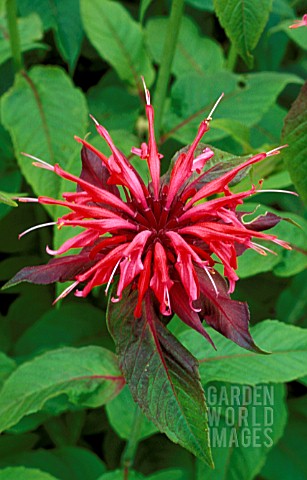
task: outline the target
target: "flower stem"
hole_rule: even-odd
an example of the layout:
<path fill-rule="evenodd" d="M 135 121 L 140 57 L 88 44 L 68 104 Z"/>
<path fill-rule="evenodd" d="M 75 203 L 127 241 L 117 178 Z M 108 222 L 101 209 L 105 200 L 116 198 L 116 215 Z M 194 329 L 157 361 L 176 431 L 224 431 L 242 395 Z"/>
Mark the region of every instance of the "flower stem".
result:
<path fill-rule="evenodd" d="M 13 61 L 16 73 L 23 69 L 23 63 L 20 46 L 20 41 L 18 28 L 17 23 L 17 9 L 16 0 L 6 0 L 6 10 L 8 25 L 11 49 Z"/>
<path fill-rule="evenodd" d="M 143 421 L 143 415 L 138 405 L 136 405 L 130 436 L 128 440 L 122 455 L 121 462 L 123 468 L 126 474 L 128 473 L 129 469 L 133 464 L 134 459 L 139 441 L 140 433 Z"/>
<path fill-rule="evenodd" d="M 237 51 L 233 43 L 231 43 L 228 54 L 228 57 L 226 61 L 226 66 L 227 70 L 232 71 L 234 72 L 237 61 Z"/>
<path fill-rule="evenodd" d="M 154 103 L 156 115 L 155 123 L 156 127 L 157 136 L 159 136 L 163 115 L 167 91 L 171 72 L 171 68 L 176 48 L 177 41 L 182 17 L 184 8 L 184 0 L 174 0 L 171 3 L 171 10 L 169 19 L 167 29 L 159 71 L 154 99 Z"/>

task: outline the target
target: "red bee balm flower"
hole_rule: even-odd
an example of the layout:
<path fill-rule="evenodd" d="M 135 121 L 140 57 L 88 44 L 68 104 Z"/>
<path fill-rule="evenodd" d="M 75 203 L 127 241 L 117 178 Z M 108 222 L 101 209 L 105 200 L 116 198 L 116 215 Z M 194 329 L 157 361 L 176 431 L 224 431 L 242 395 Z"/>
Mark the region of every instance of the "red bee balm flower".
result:
<path fill-rule="evenodd" d="M 52 255 L 61 255 L 72 249 L 81 248 L 81 253 L 52 259 L 47 265 L 23 268 L 9 283 L 10 285 L 23 281 L 46 284 L 51 282 L 73 280 L 72 285 L 63 292 L 57 300 L 75 289 L 75 296 L 86 297 L 95 286 L 106 285 L 106 294 L 114 278 L 118 274 L 118 281 L 112 301 L 120 302 L 124 290 L 128 288 L 138 289 L 138 297 L 134 312 L 136 320 L 141 316 L 144 300 L 150 296 L 151 302 L 156 302 L 161 314 L 165 316 L 177 313 L 182 320 L 210 340 L 200 321 L 205 319 L 207 323 L 234 341 L 247 348 L 256 348 L 248 332 L 248 309 L 246 304 L 231 300 L 229 295 L 234 289 L 236 280 L 237 256 L 249 247 L 264 255 L 266 248 L 255 243 L 254 239 L 269 240 L 286 248 L 290 248 L 288 244 L 271 235 L 259 231 L 275 225 L 281 218 L 269 213 L 257 218 L 254 222 L 244 223 L 242 213 L 236 211 L 236 207 L 256 191 L 254 185 L 249 191 L 233 194 L 229 188 L 229 184 L 241 170 L 277 153 L 277 149 L 270 152 L 257 154 L 231 170 L 218 176 L 210 169 L 201 174 L 204 166 L 214 154 L 210 148 L 205 148 L 199 156 L 194 155 L 202 137 L 208 130 L 212 112 L 200 125 L 195 139 L 190 146 L 179 154 L 170 173 L 160 177 L 160 159 L 154 135 L 154 110 L 150 103 L 150 95 L 145 86 L 146 102 L 146 111 L 149 127 L 148 144 L 143 143 L 140 149 L 133 148 L 132 152 L 147 161 L 151 180 L 147 186 L 127 159 L 115 146 L 107 130 L 94 119 L 98 133 L 104 138 L 111 150 L 109 159 L 83 139 L 76 138 L 82 145 L 82 171 L 79 178 L 63 170 L 58 164 L 52 166 L 34 157 L 34 165 L 52 171 L 57 175 L 76 184 L 77 193 L 63 193 L 63 201 L 42 196 L 37 199 L 18 199 L 22 201 L 35 201 L 47 205 L 63 205 L 71 211 L 53 223 L 59 227 L 72 226 L 84 227 L 84 231 L 65 242 L 59 249 L 54 251 L 47 247 L 47 252 Z M 228 281 L 228 289 L 225 281 L 213 268 L 216 261 L 211 257 L 215 253 L 224 267 L 224 274 Z M 121 186 L 125 197 L 123 201 L 117 186 Z M 217 194 L 223 194 L 215 199 L 208 198 Z"/>

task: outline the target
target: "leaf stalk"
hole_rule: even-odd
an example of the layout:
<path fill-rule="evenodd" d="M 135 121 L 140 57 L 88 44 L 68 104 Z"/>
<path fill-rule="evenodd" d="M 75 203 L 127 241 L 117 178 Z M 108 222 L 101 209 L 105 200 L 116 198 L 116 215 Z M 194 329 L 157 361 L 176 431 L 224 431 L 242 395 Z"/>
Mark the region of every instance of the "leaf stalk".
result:
<path fill-rule="evenodd" d="M 23 68 L 23 62 L 20 45 L 20 40 L 17 22 L 17 7 L 16 0 L 6 0 L 6 10 L 8 26 L 10 43 L 12 56 L 15 70 L 16 73 L 20 72 Z"/>
<path fill-rule="evenodd" d="M 157 135 L 159 137 L 164 110 L 168 86 L 171 73 L 171 69 L 175 53 L 180 27 L 184 9 L 184 0 L 174 0 L 171 4 L 171 8 L 163 50 L 162 57 L 158 74 L 157 83 L 154 99 L 154 104 L 156 115 L 155 123 Z"/>
<path fill-rule="evenodd" d="M 136 405 L 130 436 L 127 442 L 121 458 L 121 464 L 127 477 L 129 470 L 132 466 L 139 442 L 141 428 L 142 428 L 143 419 L 143 415 L 139 406 Z"/>
<path fill-rule="evenodd" d="M 228 57 L 226 61 L 226 66 L 227 70 L 231 71 L 232 73 L 235 69 L 236 65 L 238 56 L 236 48 L 233 43 L 231 43 L 228 54 Z"/>

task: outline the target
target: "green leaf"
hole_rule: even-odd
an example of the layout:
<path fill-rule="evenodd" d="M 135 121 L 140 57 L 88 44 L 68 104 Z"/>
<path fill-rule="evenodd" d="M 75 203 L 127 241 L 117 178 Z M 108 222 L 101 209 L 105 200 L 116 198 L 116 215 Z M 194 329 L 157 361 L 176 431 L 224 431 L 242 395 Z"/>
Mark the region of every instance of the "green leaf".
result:
<path fill-rule="evenodd" d="M 272 242 L 264 242 L 264 241 L 260 243 L 276 253 L 276 255 L 272 254 L 268 254 L 267 256 L 263 256 L 256 252 L 251 249 L 249 249 L 242 254 L 238 259 L 238 266 L 237 273 L 240 278 L 246 278 L 251 277 L 260 273 L 267 272 L 271 271 L 282 260 L 279 257 L 281 247 L 271 243 Z"/>
<path fill-rule="evenodd" d="M 292 185 L 292 182 L 289 174 L 288 171 L 279 171 L 281 172 L 274 173 L 267 178 L 265 180 L 264 184 L 264 188 L 269 189 L 283 189 Z"/>
<path fill-rule="evenodd" d="M 55 477 L 50 475 L 49 474 L 37 469 L 28 468 L 20 467 L 8 467 L 0 471 L 0 480 L 59 480 Z"/>
<path fill-rule="evenodd" d="M 117 434 L 122 438 L 126 440 L 130 439 L 131 431 L 133 426 L 134 414 L 136 405 L 127 386 L 125 386 L 118 396 L 106 405 L 106 410 L 110 424 Z M 141 430 L 139 434 L 138 440 L 146 438 L 157 432 L 157 428 L 143 415 Z"/>
<path fill-rule="evenodd" d="M 292 180 L 304 202 L 307 203 L 307 139 L 306 135 L 307 121 L 307 82 L 306 82 L 297 98 L 291 108 L 285 119 L 283 134 L 283 141 L 289 145 L 287 149 L 285 149 L 284 156 L 285 162 L 290 174 Z"/>
<path fill-rule="evenodd" d="M 29 450 L 38 442 L 39 436 L 35 434 L 13 435 L 8 434 L 4 434 L 0 436 L 0 457 L 1 459 L 9 456 L 17 454 L 17 453 Z"/>
<path fill-rule="evenodd" d="M 285 116 L 286 116 L 287 112 L 284 108 L 281 107 L 277 104 L 275 104 L 267 111 L 261 119 L 258 125 L 255 125 L 251 132 L 251 143 L 254 149 L 260 149 L 264 150 L 266 145 L 277 145 L 281 144 L 281 133 Z"/>
<path fill-rule="evenodd" d="M 14 152 L 13 147 L 9 133 L 5 130 L 2 124 L 0 124 L 0 133 L 1 149 L 1 153 L 3 162 L 1 162 L 0 167 L 0 172 L 1 176 L 7 173 L 7 169 L 14 169 L 15 164 L 14 157 Z"/>
<path fill-rule="evenodd" d="M 261 355 L 246 351 L 214 331 L 210 330 L 210 335 L 217 348 L 217 352 L 198 334 L 191 330 L 183 332 L 179 337 L 181 342 L 195 355 L 200 364 L 200 372 L 203 384 L 214 380 L 253 385 L 260 383 L 291 381 L 307 374 L 307 330 L 298 327 L 271 320 L 266 320 L 251 328 L 251 334 L 256 344 L 262 349 L 271 353 L 267 355 Z"/>
<path fill-rule="evenodd" d="M 97 479 L 98 480 L 123 480 L 125 474 L 125 470 L 114 470 L 116 471 L 111 471 L 104 474 Z M 143 475 L 139 473 L 129 469 L 129 480 L 142 480 L 146 478 Z"/>
<path fill-rule="evenodd" d="M 250 151 L 250 129 L 240 122 L 236 120 L 230 119 L 224 119 L 215 119 L 214 124 L 214 128 L 222 131 L 229 135 L 240 144 L 241 144 L 245 151 Z"/>
<path fill-rule="evenodd" d="M 116 344 L 120 366 L 124 374 L 133 397 L 147 416 L 163 432 L 174 442 L 179 444 L 212 466 L 208 438 L 208 432 L 205 400 L 198 376 L 197 363 L 194 358 L 173 336 L 160 321 L 151 303 L 152 299 L 147 292 L 142 317 L 136 320 L 133 313 L 137 300 L 137 292 L 128 293 L 126 288 L 122 301 L 114 304 L 110 302 L 107 317 L 109 330 Z"/>
<path fill-rule="evenodd" d="M 25 18 L 18 19 L 18 27 L 20 38 L 20 43 L 21 51 L 23 52 L 35 49 L 46 49 L 46 46 L 37 42 L 42 39 L 43 34 L 41 21 L 38 15 L 32 14 Z M 7 61 L 11 56 L 11 50 L 9 34 L 7 30 L 7 20 L 3 18 L 0 18 L 0 65 Z"/>
<path fill-rule="evenodd" d="M 278 255 L 269 254 L 266 256 L 261 255 L 256 252 L 249 249 L 242 254 L 238 259 L 238 268 L 237 272 L 240 278 L 244 278 L 252 276 L 256 274 L 273 270 L 276 275 L 284 277 L 294 275 L 304 270 L 307 266 L 307 257 L 303 252 L 306 246 L 307 236 L 307 222 L 301 217 L 290 212 L 282 212 L 282 218 L 289 219 L 295 223 L 284 220 L 280 222 L 273 228 L 268 231 L 268 233 L 275 235 L 279 238 L 288 242 L 293 245 L 293 249 L 290 251 L 283 248 L 270 242 L 259 242 L 265 245 Z M 251 212 L 255 211 L 254 215 L 247 216 L 243 219 L 248 222 L 254 217 L 263 214 L 268 211 L 280 216 L 280 211 L 278 211 L 266 206 L 248 202 L 244 205 L 239 207 L 240 211 Z"/>
<path fill-rule="evenodd" d="M 276 305 L 276 315 L 278 319 L 286 323 L 299 325 L 300 326 L 307 326 L 306 318 L 307 302 L 307 271 L 302 271 L 299 275 L 295 276 L 289 286 L 281 292 Z"/>
<path fill-rule="evenodd" d="M 307 50 L 307 29 L 303 27 L 303 28 L 290 29 L 289 26 L 295 23 L 294 19 L 290 20 L 287 20 L 282 22 L 278 25 L 274 27 L 271 29 L 271 33 L 273 33 L 281 31 L 285 32 L 290 39 L 294 42 L 301 48 L 305 50 Z"/>
<path fill-rule="evenodd" d="M 4 381 L 13 371 L 16 367 L 16 365 L 15 361 L 0 351 L 0 387 Z"/>
<path fill-rule="evenodd" d="M 48 30 L 53 26 L 54 22 L 54 10 L 50 4 L 49 0 L 17 0 L 18 8 L 22 16 L 26 16 L 32 13 L 32 12 L 36 12 L 40 17 L 43 23 L 44 30 Z"/>
<path fill-rule="evenodd" d="M 106 469 L 104 463 L 93 453 L 85 448 L 75 447 L 64 447 L 62 448 L 46 450 L 40 449 L 35 451 L 22 453 L 9 458 L 9 461 L 15 464 L 21 464 L 29 468 L 37 468 L 47 474 L 53 475 L 62 480 L 96 480 L 98 476 L 104 473 Z M 5 465 L 5 459 L 0 463 L 0 465 Z"/>
<path fill-rule="evenodd" d="M 172 71 L 175 75 L 179 76 L 183 74 L 194 72 L 198 74 L 203 74 L 212 73 L 223 69 L 224 62 L 224 57 L 222 49 L 219 44 L 207 37 L 201 36 L 197 25 L 189 17 L 183 17 L 179 32 L 179 36 L 172 66 Z M 160 64 L 163 56 L 163 48 L 165 36 L 168 32 L 168 18 L 154 18 L 149 20 L 146 25 L 146 30 L 147 44 L 156 63 Z"/>
<path fill-rule="evenodd" d="M 289 410 L 289 421 L 283 437 L 270 453 L 266 463 L 261 473 L 261 478 L 268 480 L 280 480 L 280 474 L 282 471 L 282 480 L 291 480 L 295 478 L 297 480 L 305 480 L 307 476 L 307 465 L 305 460 L 306 452 L 305 446 L 306 428 L 306 394 L 304 397 L 293 399 L 288 402 Z"/>
<path fill-rule="evenodd" d="M 33 247 L 33 242 L 38 239 L 38 232 L 33 232 L 33 234 L 24 236 L 21 241 L 18 239 L 18 235 L 29 227 L 29 225 L 33 225 L 37 223 L 37 219 L 34 215 L 34 208 L 28 205 L 22 205 L 20 204 L 18 208 L 10 209 L 10 212 L 1 221 L 1 231 L 6 233 L 4 235 L 0 235 L 0 252 L 14 253 L 20 257 L 16 256 L 12 258 L 5 258 L 7 259 L 2 261 L 8 263 L 8 269 L 1 268 L 0 273 L 0 279 L 8 279 L 15 274 L 14 265 L 15 261 L 17 267 L 24 265 L 20 256 L 22 252 L 27 255 L 25 252 L 29 252 Z"/>
<path fill-rule="evenodd" d="M 14 86 L 2 97 L 1 106 L 1 112 L 4 125 L 9 131 L 12 137 L 15 150 L 21 170 L 36 194 L 54 197 L 59 197 L 64 188 L 64 181 L 51 172 L 33 167 L 29 158 L 19 155 L 22 151 L 33 155 L 51 164 L 58 163 L 64 168 L 75 174 L 80 173 L 81 165 L 79 158 L 80 146 L 73 138 L 75 134 L 81 137 L 85 136 L 87 123 L 87 107 L 85 99 L 81 91 L 75 88 L 66 73 L 58 67 L 52 67 L 36 66 L 28 73 L 17 75 Z M 48 212 L 56 218 L 58 209 L 47 207 Z M 75 185 L 69 185 L 69 189 L 75 189 Z"/>
<path fill-rule="evenodd" d="M 185 2 L 189 5 L 198 9 L 210 12 L 214 12 L 214 9 L 213 0 L 185 0 Z"/>
<path fill-rule="evenodd" d="M 291 17 L 295 18 L 295 14 L 293 8 L 289 5 L 288 0 L 273 0 L 272 11 L 272 12 L 277 14 L 280 16 L 287 17 L 287 18 Z"/>
<path fill-rule="evenodd" d="M 74 346 L 93 345 L 101 344 L 103 335 L 107 335 L 106 328 L 104 328 L 102 312 L 91 305 L 79 302 L 62 305 L 59 309 L 52 309 L 47 312 L 36 322 L 22 334 L 14 345 L 14 355 L 32 355 L 48 349 L 54 349 L 61 346 L 68 345 Z"/>
<path fill-rule="evenodd" d="M 144 23 L 143 22 L 146 12 L 152 1 L 153 0 L 141 0 L 140 2 L 139 13 L 140 23 Z"/>
<path fill-rule="evenodd" d="M 259 0 L 257 3 L 252 0 L 214 0 L 215 11 L 221 24 L 225 30 L 228 37 L 250 69 L 253 65 L 253 57 L 251 52 L 256 46 L 262 32 L 268 20 L 272 5 L 272 0 Z"/>
<path fill-rule="evenodd" d="M 15 207 L 19 206 L 18 205 L 15 201 L 11 199 L 11 196 L 4 192 L 0 191 L 0 203 L 10 206 Z"/>
<path fill-rule="evenodd" d="M 81 21 L 79 0 L 57 0 L 53 0 L 54 4 L 52 10 L 54 14 L 53 28 L 58 49 L 64 60 L 68 62 L 71 71 L 74 70 L 82 45 L 83 35 L 82 25 Z"/>
<path fill-rule="evenodd" d="M 211 472 L 205 464 L 197 461 L 197 471 L 196 480 L 202 480 L 206 478 L 213 480 L 233 480 L 237 478 L 244 478 L 244 480 L 252 480 L 261 469 L 271 448 L 279 439 L 283 432 L 287 418 L 287 411 L 285 403 L 285 385 L 258 385 L 254 387 L 222 384 L 208 386 L 207 393 L 211 426 L 210 432 L 213 455 L 215 462 L 215 470 Z M 236 397 L 231 396 L 236 393 Z M 213 401 L 209 402 L 211 397 Z M 235 399 L 239 399 L 239 403 Z"/>
<path fill-rule="evenodd" d="M 118 369 L 116 358 L 113 353 L 100 347 L 84 347 L 79 349 L 66 347 L 46 353 L 34 359 L 19 366 L 5 382 L 0 393 L 0 432 L 14 425 L 24 416 L 41 410 L 47 401 L 61 395 L 66 395 L 71 403 L 79 406 L 96 407 L 102 405 L 117 395 L 123 386 L 124 381 Z"/>
<path fill-rule="evenodd" d="M 302 27 L 304 28 L 295 29 L 291 29 L 287 28 L 285 29 L 288 36 L 298 45 L 305 50 L 307 50 L 307 33 L 306 28 Z"/>
<path fill-rule="evenodd" d="M 208 114 L 214 103 L 223 91 L 225 94 L 215 113 L 209 130 L 204 137 L 208 144 L 229 134 L 215 126 L 214 121 L 222 119 L 231 119 L 249 128 L 257 124 L 274 103 L 285 86 L 290 83 L 302 83 L 301 79 L 295 75 L 272 72 L 265 72 L 241 75 L 236 75 L 229 72 L 219 72 L 218 74 L 206 75 L 186 74 L 177 79 L 171 91 L 171 106 L 164 119 L 166 132 L 163 139 L 170 137 L 174 138 L 182 143 L 190 144 L 196 134 L 199 124 Z"/>
<path fill-rule="evenodd" d="M 307 376 L 303 377 L 302 376 L 299 380 L 299 382 L 306 386 L 307 386 Z"/>
<path fill-rule="evenodd" d="M 162 470 L 155 473 L 145 478 L 148 480 L 186 480 L 186 472 L 182 470 L 178 469 L 165 469 L 167 470 Z M 211 472 L 213 471 L 209 469 L 210 473 Z"/>
<path fill-rule="evenodd" d="M 34 413 L 22 418 L 18 423 L 9 429 L 9 433 L 17 434 L 19 439 L 19 437 L 23 434 L 34 431 L 41 425 L 49 419 L 51 415 L 42 411 L 43 412 Z"/>
<path fill-rule="evenodd" d="M 125 89 L 119 86 L 106 86 L 104 81 L 104 79 L 88 91 L 87 98 L 90 112 L 103 126 L 109 130 L 124 130 L 132 132 L 134 128 L 138 115 L 140 106 L 140 101 L 138 97 L 132 95 Z"/>
<path fill-rule="evenodd" d="M 81 14 L 85 31 L 89 39 L 100 55 L 104 59 L 111 64 L 118 74 L 120 78 L 135 86 L 139 85 L 141 76 L 143 75 L 149 87 L 154 79 L 154 72 L 144 45 L 143 33 L 139 24 L 133 20 L 125 8 L 119 3 L 106 0 L 93 0 L 89 2 L 86 0 L 81 0 Z"/>
<path fill-rule="evenodd" d="M 45 30 L 52 28 L 54 32 L 55 41 L 60 53 L 64 60 L 68 62 L 71 72 L 74 68 L 81 48 L 83 37 L 83 33 L 80 13 L 79 0 L 53 0 L 52 3 L 48 0 L 18 0 L 18 5 L 22 15 L 27 15 L 35 11 L 41 17 Z"/>
<path fill-rule="evenodd" d="M 0 202 L 5 202 L 0 205 L 0 219 L 4 217 L 10 210 L 10 207 L 6 203 L 8 199 L 9 203 L 14 201 L 10 197 L 14 195 L 15 193 L 20 191 L 21 187 L 22 177 L 17 165 L 17 163 L 14 158 L 14 154 L 13 147 L 10 136 L 6 130 L 0 124 L 0 136 L 1 152 L 0 175 Z"/>

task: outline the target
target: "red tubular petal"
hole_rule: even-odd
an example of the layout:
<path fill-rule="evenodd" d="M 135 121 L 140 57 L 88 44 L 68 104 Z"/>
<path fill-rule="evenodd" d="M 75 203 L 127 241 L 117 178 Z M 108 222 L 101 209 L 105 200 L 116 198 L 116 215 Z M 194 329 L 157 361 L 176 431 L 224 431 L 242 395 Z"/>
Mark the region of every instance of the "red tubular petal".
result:
<path fill-rule="evenodd" d="M 185 240 L 178 233 L 171 231 L 167 231 L 166 235 L 171 241 L 174 249 L 177 255 L 177 256 L 182 254 L 183 253 L 190 254 L 193 260 L 201 266 L 202 266 L 203 262 L 199 256 L 197 254 Z"/>
<path fill-rule="evenodd" d="M 117 295 L 120 299 L 124 288 L 131 283 L 134 279 L 144 268 L 141 258 L 143 254 L 146 243 L 153 232 L 146 230 L 136 235 L 132 241 L 128 246 L 123 253 L 124 258 L 120 265 L 120 277 L 117 290 Z"/>
<path fill-rule="evenodd" d="M 186 209 L 191 206 L 197 201 L 214 194 L 222 192 L 229 183 L 237 174 L 241 170 L 248 166 L 258 162 L 266 158 L 267 154 L 265 153 L 261 153 L 255 156 L 254 156 L 232 170 L 226 173 L 220 177 L 212 181 L 205 185 L 190 199 L 185 208 Z"/>
<path fill-rule="evenodd" d="M 90 194 L 94 202 L 98 202 L 105 203 L 117 209 L 124 211 L 130 215 L 134 217 L 134 211 L 130 209 L 130 207 L 119 198 L 115 195 L 108 191 L 98 187 L 85 181 L 80 178 L 73 175 L 63 170 L 59 165 L 55 165 L 55 173 L 61 177 L 78 184 L 84 190 Z"/>
<path fill-rule="evenodd" d="M 255 190 L 255 186 L 249 191 L 228 195 L 217 199 L 209 200 L 205 203 L 199 204 L 189 209 L 179 217 L 178 222 L 182 222 L 188 220 L 195 222 L 202 219 L 204 215 L 212 212 L 216 213 L 219 208 L 226 207 L 233 209 L 238 205 L 242 203 L 243 199 L 253 194 Z"/>
<path fill-rule="evenodd" d="M 163 315 L 171 315 L 171 307 L 169 297 L 169 292 L 173 285 L 173 281 L 169 277 L 167 257 L 164 249 L 160 242 L 155 242 L 154 259 L 154 274 L 151 279 L 150 285 L 160 303 L 160 310 Z"/>
<path fill-rule="evenodd" d="M 134 231 L 138 230 L 138 227 L 125 220 L 116 219 L 88 220 L 82 220 L 84 219 L 76 220 L 72 220 L 58 219 L 59 226 L 79 226 L 85 228 L 91 228 L 98 231 L 101 235 L 107 233 L 118 232 L 118 230 L 130 230 Z"/>
<path fill-rule="evenodd" d="M 195 158 L 194 159 L 192 163 L 192 169 L 193 173 L 195 170 L 199 175 L 204 166 L 214 155 L 214 153 L 210 148 L 206 147 L 202 153 Z"/>
<path fill-rule="evenodd" d="M 151 275 L 152 250 L 149 250 L 146 255 L 144 262 L 144 269 L 140 273 L 138 284 L 138 299 L 136 307 L 134 311 L 134 315 L 136 318 L 140 318 L 142 314 L 142 302 L 145 295 L 149 287 Z"/>
<path fill-rule="evenodd" d="M 160 186 L 160 159 L 155 139 L 154 130 L 154 113 L 152 105 L 146 105 L 146 113 L 148 121 L 149 129 L 148 152 L 148 164 L 152 180 L 153 187 L 154 191 L 154 198 L 158 201 Z"/>
<path fill-rule="evenodd" d="M 113 237 L 109 237 L 105 238 L 93 247 L 90 252 L 90 257 L 93 258 L 100 252 L 104 250 L 104 249 L 108 247 L 117 245 L 122 243 L 126 243 L 128 239 L 128 235 L 116 235 Z"/>
<path fill-rule="evenodd" d="M 210 247 L 213 253 L 215 253 L 219 257 L 222 262 L 224 269 L 224 275 L 228 278 L 229 282 L 229 286 L 228 293 L 232 293 L 234 291 L 236 282 L 239 278 L 235 271 L 237 268 L 237 260 L 236 251 L 233 243 L 219 242 L 211 242 Z"/>
<path fill-rule="evenodd" d="M 103 163 L 107 166 L 108 166 L 108 159 L 104 154 L 94 147 L 89 143 L 85 140 L 80 138 L 81 137 L 74 136 L 75 140 L 80 143 L 100 158 Z"/>
<path fill-rule="evenodd" d="M 104 138 L 112 152 L 112 157 L 110 157 L 108 164 L 111 173 L 115 173 L 114 179 L 116 178 L 118 183 L 127 186 L 134 196 L 139 203 L 145 208 L 147 207 L 146 199 L 144 193 L 147 190 L 144 183 L 140 177 L 132 166 L 125 157 L 116 147 L 113 142 L 111 137 L 107 131 L 102 125 L 96 124 L 96 128 L 99 134 Z"/>
<path fill-rule="evenodd" d="M 39 203 L 53 205 L 60 205 L 69 208 L 83 217 L 88 218 L 104 219 L 106 218 L 123 219 L 120 215 L 110 210 L 100 207 L 89 205 L 82 205 L 71 202 L 57 200 L 47 197 L 42 196 L 38 198 Z"/>
<path fill-rule="evenodd" d="M 76 279 L 80 282 L 86 281 L 99 270 L 103 278 L 100 284 L 107 283 L 113 269 L 118 260 L 122 257 L 123 252 L 127 246 L 127 244 L 123 244 L 116 247 L 110 252 L 100 260 L 95 262 L 96 263 L 90 267 L 87 271 L 77 276 Z"/>
<path fill-rule="evenodd" d="M 199 289 L 197 275 L 196 275 L 192 261 L 192 259 L 201 266 L 204 265 L 202 261 L 196 253 L 184 240 L 181 236 L 174 232 L 167 232 L 166 234 L 171 241 L 177 256 L 177 260 L 175 266 L 176 269 L 179 274 L 182 284 L 187 294 L 189 301 L 190 308 L 193 310 L 193 302 L 197 300 L 199 296 Z"/>
<path fill-rule="evenodd" d="M 90 230 L 86 230 L 77 235 L 63 243 L 61 247 L 57 250 L 52 250 L 47 247 L 46 249 L 48 254 L 53 255 L 59 255 L 65 253 L 72 248 L 82 248 L 91 245 L 93 245 L 99 236 L 98 232 Z"/>
<path fill-rule="evenodd" d="M 223 239 L 226 241 L 245 243 L 253 237 L 260 238 L 264 240 L 272 241 L 288 249 L 292 249 L 286 242 L 279 240 L 276 236 L 248 229 L 242 224 L 242 229 L 237 225 L 235 226 L 211 222 L 205 222 L 203 223 L 199 223 L 192 226 L 183 227 L 177 231 L 180 233 L 198 236 L 207 242 L 211 240 L 219 240 Z"/>
<path fill-rule="evenodd" d="M 197 135 L 189 149 L 187 153 L 182 153 L 178 158 L 172 170 L 169 188 L 169 191 L 166 204 L 166 208 L 169 209 L 178 191 L 184 183 L 191 175 L 193 172 L 193 156 L 196 148 L 199 142 L 204 134 L 209 128 L 209 124 L 207 120 L 204 120 L 200 125 Z M 211 156 L 206 160 L 208 161 Z"/>

